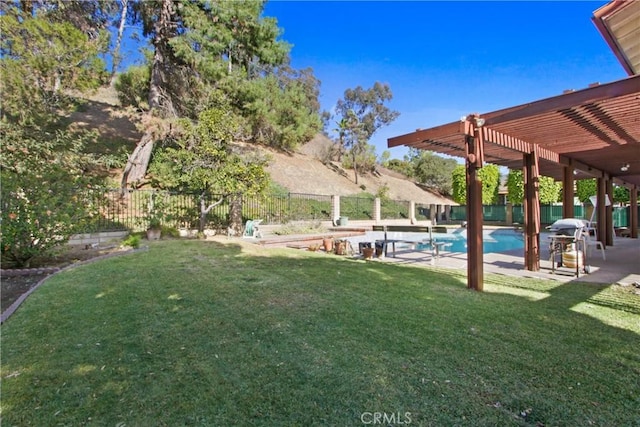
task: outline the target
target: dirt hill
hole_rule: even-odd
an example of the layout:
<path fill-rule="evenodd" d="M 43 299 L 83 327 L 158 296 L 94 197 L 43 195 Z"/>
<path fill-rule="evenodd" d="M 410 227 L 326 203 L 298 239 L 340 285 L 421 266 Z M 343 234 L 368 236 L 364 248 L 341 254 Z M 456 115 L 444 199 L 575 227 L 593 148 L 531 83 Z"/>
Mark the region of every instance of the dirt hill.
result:
<path fill-rule="evenodd" d="M 323 163 L 324 156 L 332 142 L 323 135 L 318 135 L 308 143 L 303 145 L 293 155 L 264 148 L 262 150 L 272 159 L 267 169 L 274 181 L 291 192 L 298 193 L 326 195 L 355 195 L 364 191 L 375 195 L 385 184 L 388 188 L 388 196 L 394 200 L 410 200 L 424 204 L 454 204 L 451 200 L 421 188 L 401 174 L 379 167 L 377 176 L 370 174 L 359 177 L 359 184 L 355 184 L 353 171 L 343 170 L 337 162 Z M 91 96 L 84 96 L 87 100 L 84 108 L 72 114 L 70 118 L 76 126 L 97 130 L 106 142 L 105 146 L 97 150 L 104 153 L 116 153 L 123 144 L 127 147 L 127 153 L 131 151 L 141 136 L 136 126 L 137 119 L 136 115 L 119 107 L 116 95 L 110 89 L 102 89 Z"/>
<path fill-rule="evenodd" d="M 353 170 L 344 170 L 335 162 L 324 164 L 322 160 L 332 142 L 323 135 L 317 135 L 313 140 L 299 148 L 298 152 L 291 155 L 270 150 L 268 152 L 272 159 L 268 169 L 272 179 L 292 192 L 300 193 L 330 195 L 354 195 L 365 191 L 372 194 L 376 194 L 380 188 L 386 184 L 389 189 L 388 196 L 395 200 L 412 200 L 418 203 L 427 204 L 456 204 L 451 200 L 437 194 L 423 189 L 399 173 L 378 166 L 378 177 L 371 174 L 360 176 L 356 185 Z"/>

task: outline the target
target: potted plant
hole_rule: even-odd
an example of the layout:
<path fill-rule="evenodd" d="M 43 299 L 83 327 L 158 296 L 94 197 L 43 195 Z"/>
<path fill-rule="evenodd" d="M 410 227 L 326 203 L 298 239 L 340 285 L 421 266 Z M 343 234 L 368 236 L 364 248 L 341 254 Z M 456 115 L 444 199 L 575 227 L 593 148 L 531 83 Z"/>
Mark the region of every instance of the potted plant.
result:
<path fill-rule="evenodd" d="M 147 228 L 146 232 L 148 240 L 159 240 L 161 237 L 162 225 L 167 220 L 167 216 L 165 213 L 165 206 L 164 199 L 156 193 L 151 193 L 148 201 L 145 207 L 145 211 L 144 220 L 147 224 Z"/>
<path fill-rule="evenodd" d="M 323 238 L 323 246 L 326 253 L 331 252 L 333 249 L 333 237 L 329 236 L 331 237 L 327 237 Z"/>
<path fill-rule="evenodd" d="M 376 249 L 369 246 L 370 247 L 363 247 L 362 250 L 362 254 L 364 259 L 371 259 L 373 256 L 375 250 Z"/>

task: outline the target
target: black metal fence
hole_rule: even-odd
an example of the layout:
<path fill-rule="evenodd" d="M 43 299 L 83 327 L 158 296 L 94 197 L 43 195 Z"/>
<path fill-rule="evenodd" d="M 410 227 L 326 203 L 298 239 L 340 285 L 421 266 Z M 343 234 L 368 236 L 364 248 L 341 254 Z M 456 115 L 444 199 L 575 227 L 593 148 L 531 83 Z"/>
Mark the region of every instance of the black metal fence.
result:
<path fill-rule="evenodd" d="M 87 218 L 80 223 L 82 232 L 129 230 L 145 230 L 149 223 L 149 209 L 152 198 L 157 203 L 162 203 L 163 217 L 163 224 L 170 227 L 194 229 L 198 227 L 201 201 L 199 194 L 174 193 L 149 190 L 128 190 L 124 194 L 119 189 L 90 194 L 97 214 Z M 283 224 L 291 221 L 304 220 L 327 221 L 332 220 L 331 215 L 332 196 L 295 193 L 286 194 L 243 197 L 242 212 L 243 220 L 254 219 L 262 219 L 265 224 Z M 340 200 L 340 216 L 355 220 L 374 220 L 374 197 L 342 196 Z M 207 214 L 207 228 L 226 228 L 229 223 L 229 200 L 220 195 L 212 194 L 204 197 L 205 207 L 221 199 L 223 200 Z M 519 223 L 524 221 L 522 206 L 512 206 L 509 218 L 507 205 L 484 205 L 483 216 L 485 222 L 503 223 L 509 221 Z M 381 199 L 381 219 L 409 219 L 410 201 Z M 441 217 L 437 218 L 439 223 L 445 218 L 452 222 L 466 221 L 466 206 L 441 206 L 436 208 Z M 554 205 L 542 205 L 541 210 L 541 224 L 550 224 L 562 217 L 562 207 Z M 629 218 L 629 207 L 614 207 L 614 225 L 618 227 L 628 226 Z M 416 203 L 414 215 L 419 220 L 430 218 L 435 205 L 428 205 Z M 575 206 L 575 217 L 587 219 L 588 210 L 583 206 Z"/>
<path fill-rule="evenodd" d="M 148 190 L 129 190 L 123 193 L 119 190 L 111 190 L 106 192 L 92 194 L 93 202 L 99 214 L 85 219 L 81 225 L 82 231 L 87 232 L 126 230 L 145 230 L 149 224 L 149 211 L 151 205 L 161 203 L 163 215 L 162 225 L 179 228 L 196 229 L 199 225 L 201 206 L 201 195 Z M 283 195 L 275 195 L 243 197 L 242 219 L 260 219 L 269 224 L 285 223 L 297 220 L 331 220 L 331 196 L 294 193 Z M 219 204 L 215 205 L 207 215 L 206 228 L 227 228 L 229 221 L 229 199 L 218 194 L 207 194 L 203 199 L 205 208 L 223 199 Z"/>

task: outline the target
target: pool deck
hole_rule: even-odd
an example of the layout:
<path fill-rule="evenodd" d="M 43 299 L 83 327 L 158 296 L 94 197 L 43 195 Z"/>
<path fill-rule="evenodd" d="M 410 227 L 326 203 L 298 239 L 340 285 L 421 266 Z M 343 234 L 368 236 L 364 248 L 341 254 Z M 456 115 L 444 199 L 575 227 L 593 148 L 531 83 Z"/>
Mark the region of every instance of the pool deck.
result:
<path fill-rule="evenodd" d="M 575 277 L 575 270 L 564 267 L 558 268 L 552 273 L 548 244 L 548 237 L 551 233 L 541 233 L 540 243 L 541 251 L 540 270 L 536 272 L 525 270 L 524 265 L 524 250 L 520 249 L 504 252 L 484 254 L 484 272 L 519 277 L 541 278 L 566 282 L 613 283 L 628 285 L 635 283 L 640 283 L 640 239 L 617 237 L 613 246 L 608 246 L 605 251 L 606 260 L 602 260 L 601 251 L 591 248 L 588 254 L 587 263 L 590 268 L 590 274 L 585 274 L 581 270 L 579 277 Z M 434 266 L 459 270 L 467 270 L 467 254 L 442 251 L 439 258 L 433 259 L 430 253 L 407 250 L 397 250 L 395 257 L 382 258 L 378 261 L 415 265 Z"/>
<path fill-rule="evenodd" d="M 575 277 L 575 270 L 564 267 L 558 268 L 552 273 L 549 253 L 548 232 L 542 232 L 540 239 L 541 252 L 540 271 L 527 271 L 524 267 L 524 250 L 520 249 L 504 252 L 484 254 L 484 272 L 509 276 L 540 278 L 565 282 L 616 283 L 624 285 L 640 284 L 640 240 L 624 237 L 615 237 L 613 246 L 607 246 L 605 252 L 606 260 L 602 260 L 601 251 L 591 247 L 587 259 L 587 264 L 590 268 L 590 274 L 585 274 L 581 269 L 579 277 Z M 371 262 L 385 262 L 420 266 L 428 268 L 432 266 L 467 271 L 467 254 L 450 252 L 442 250 L 437 258 L 433 257 L 430 251 L 418 251 L 408 248 L 396 248 L 395 257 L 374 258 Z M 363 236 L 366 229 L 370 227 L 360 225 L 352 228 L 345 227 L 336 229 L 322 235 L 269 237 L 258 242 L 266 246 L 287 246 L 302 249 L 307 244 L 320 241 L 323 236 L 330 235 L 334 238 L 353 238 L 358 241 L 358 236 Z M 353 247 L 357 252 L 357 244 Z M 484 227 L 488 229 L 496 227 Z"/>

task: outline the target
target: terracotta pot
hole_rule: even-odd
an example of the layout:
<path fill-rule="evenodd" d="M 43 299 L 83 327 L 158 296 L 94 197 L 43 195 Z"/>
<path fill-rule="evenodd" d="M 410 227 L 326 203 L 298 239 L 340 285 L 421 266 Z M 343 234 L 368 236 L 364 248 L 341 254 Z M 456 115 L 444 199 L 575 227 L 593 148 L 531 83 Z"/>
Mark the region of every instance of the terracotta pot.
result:
<path fill-rule="evenodd" d="M 345 255 L 346 253 L 346 242 L 342 241 L 336 241 L 335 244 L 335 253 L 338 255 Z"/>
<path fill-rule="evenodd" d="M 146 231 L 148 241 L 149 240 L 159 240 L 161 236 L 161 229 L 151 228 Z"/>
<path fill-rule="evenodd" d="M 329 238 L 325 238 L 324 240 L 323 238 L 323 246 L 325 251 L 327 252 L 331 252 L 333 249 L 333 239 Z"/>
<path fill-rule="evenodd" d="M 363 258 L 366 259 L 371 259 L 373 256 L 375 249 L 370 247 L 363 247 L 362 250 Z"/>

